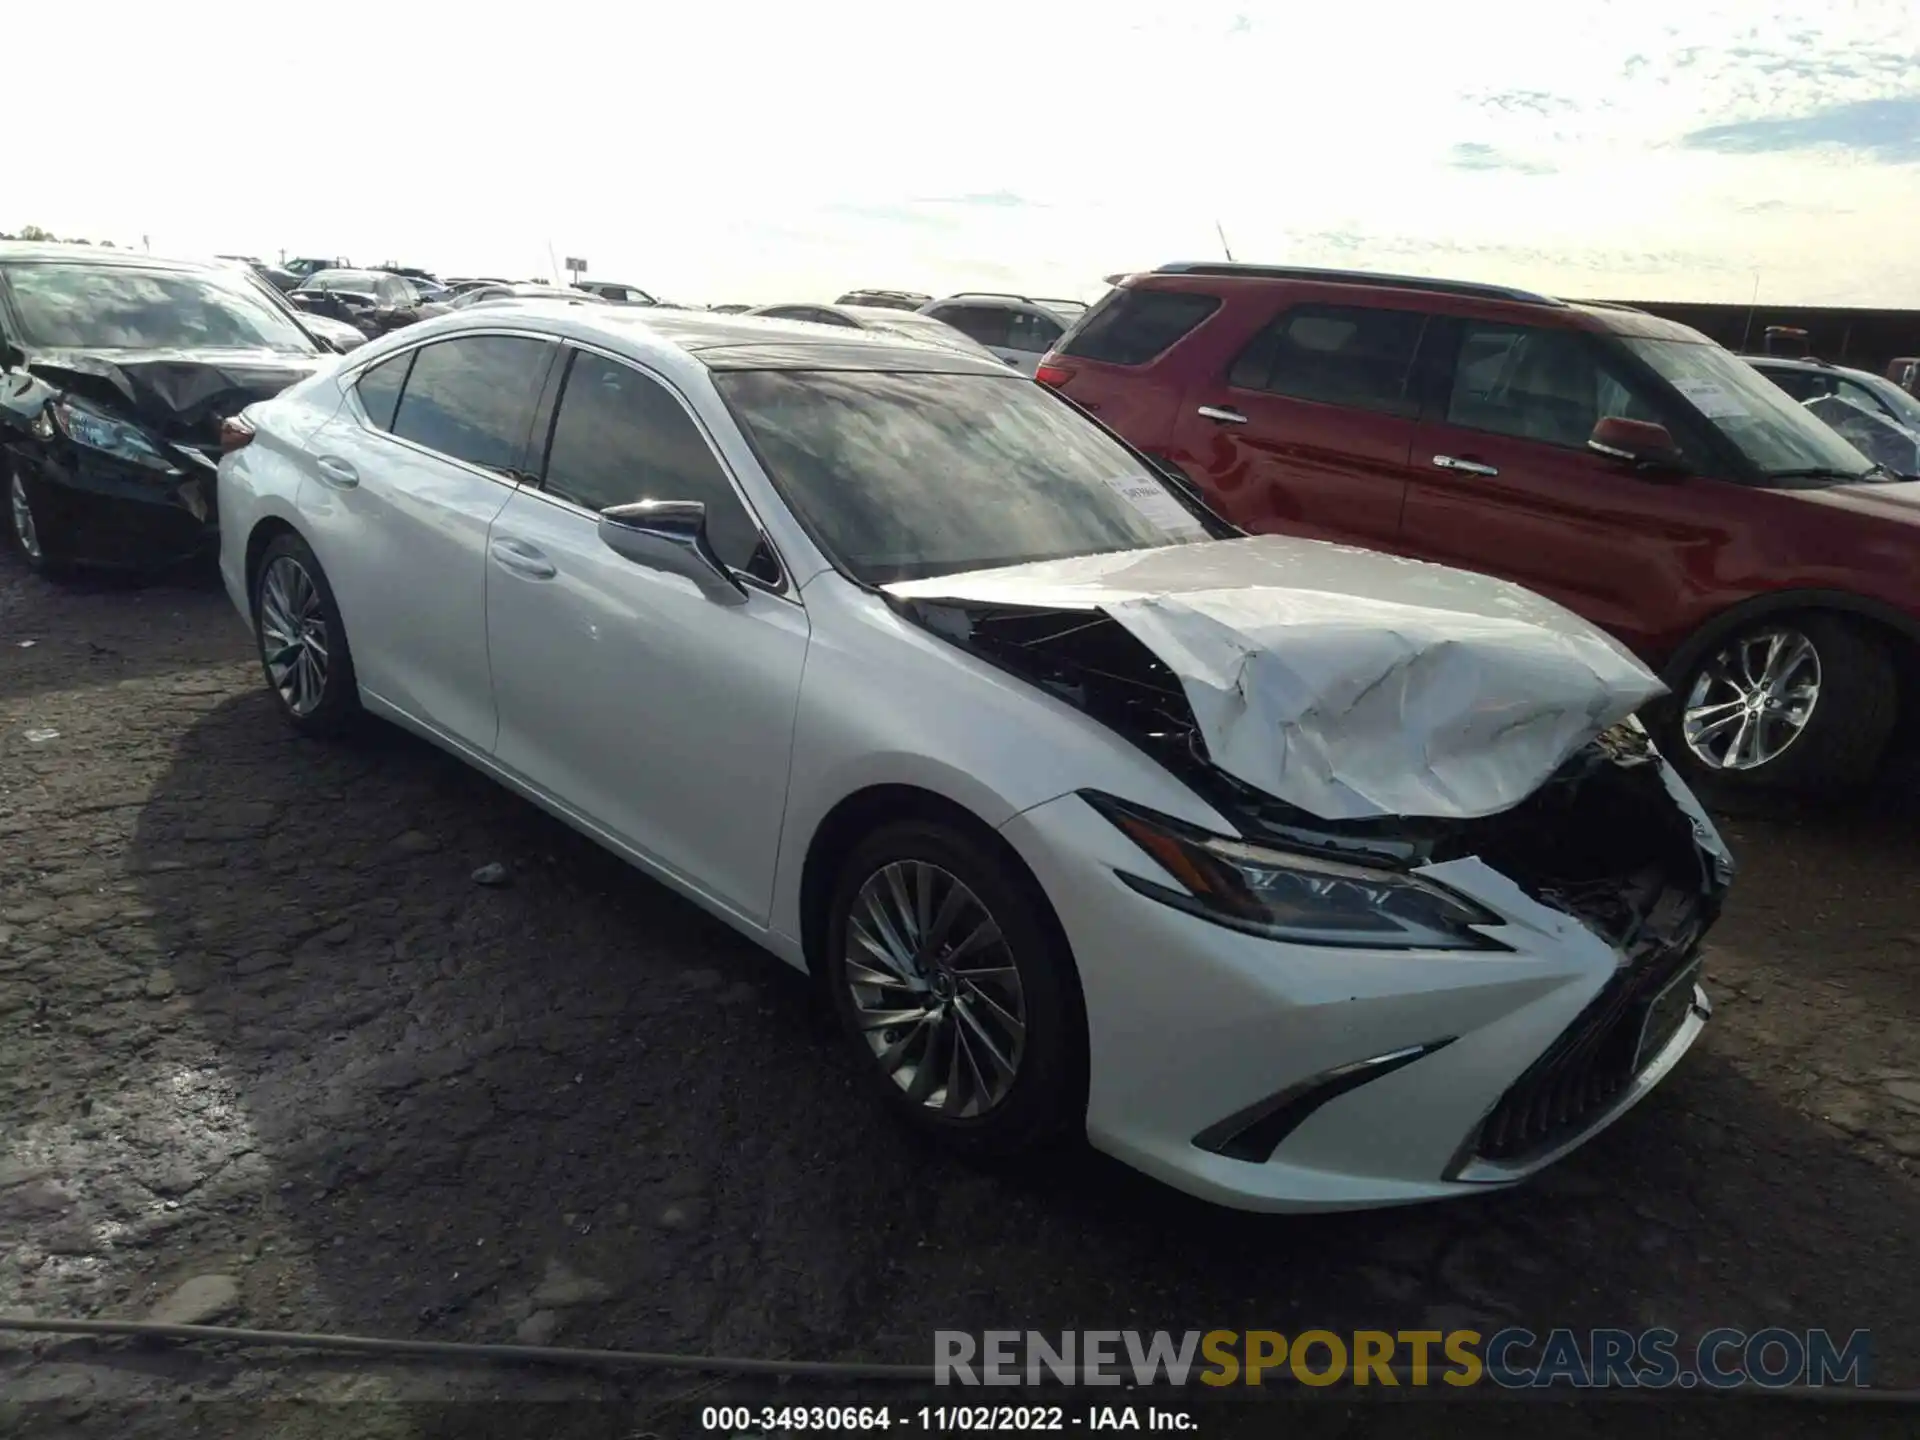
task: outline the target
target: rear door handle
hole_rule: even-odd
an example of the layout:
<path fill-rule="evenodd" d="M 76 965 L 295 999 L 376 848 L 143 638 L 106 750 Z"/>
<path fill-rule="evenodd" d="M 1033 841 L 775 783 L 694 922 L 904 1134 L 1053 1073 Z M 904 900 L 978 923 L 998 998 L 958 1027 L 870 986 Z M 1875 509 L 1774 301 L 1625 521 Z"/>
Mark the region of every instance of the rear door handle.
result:
<path fill-rule="evenodd" d="M 532 579 L 548 579 L 557 575 L 556 567 L 537 548 L 526 542 L 510 538 L 500 538 L 490 544 L 490 552 L 497 563 L 513 573 Z"/>
<path fill-rule="evenodd" d="M 1496 467 L 1470 459 L 1460 458 L 1444 455 L 1433 456 L 1432 464 L 1438 468 L 1487 477 L 1495 477 L 1500 473 Z"/>
<path fill-rule="evenodd" d="M 1198 416 L 1223 424 L 1242 425 L 1248 423 L 1246 416 L 1236 410 L 1204 405 L 1197 408 Z"/>
<path fill-rule="evenodd" d="M 344 459 L 332 456 L 321 456 L 316 458 L 315 465 L 323 481 L 336 488 L 349 489 L 358 485 L 359 477 L 356 468 Z"/>

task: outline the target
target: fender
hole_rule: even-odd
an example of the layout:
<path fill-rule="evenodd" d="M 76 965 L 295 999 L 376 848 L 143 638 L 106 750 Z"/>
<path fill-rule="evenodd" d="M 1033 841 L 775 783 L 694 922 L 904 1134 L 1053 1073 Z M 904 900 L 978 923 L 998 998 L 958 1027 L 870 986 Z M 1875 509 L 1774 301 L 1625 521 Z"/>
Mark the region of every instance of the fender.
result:
<path fill-rule="evenodd" d="M 1878 622 L 1920 647 L 1920 617 L 1873 599 L 1849 592 L 1820 589 L 1796 589 L 1773 592 L 1750 598 L 1713 617 L 1679 645 L 1662 668 L 1661 677 L 1675 693 L 1700 656 L 1735 630 L 1765 616 L 1792 611 L 1817 610 L 1857 615 Z"/>

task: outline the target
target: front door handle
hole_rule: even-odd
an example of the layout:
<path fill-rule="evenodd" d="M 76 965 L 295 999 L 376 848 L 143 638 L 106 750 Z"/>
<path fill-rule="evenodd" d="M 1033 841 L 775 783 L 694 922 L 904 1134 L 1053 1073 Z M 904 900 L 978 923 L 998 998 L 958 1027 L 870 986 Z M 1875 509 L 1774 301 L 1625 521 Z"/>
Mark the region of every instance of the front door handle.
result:
<path fill-rule="evenodd" d="M 527 542 L 509 538 L 493 540 L 490 546 L 490 552 L 496 562 L 509 571 L 527 578 L 538 579 L 550 579 L 557 573 L 556 568 L 544 554 Z"/>
<path fill-rule="evenodd" d="M 1435 467 L 1479 476 L 1496 477 L 1499 473 L 1498 468 L 1475 460 L 1444 455 L 1436 455 L 1431 462 Z"/>
<path fill-rule="evenodd" d="M 346 460 L 333 456 L 321 456 L 316 458 L 315 465 L 322 480 L 334 488 L 349 489 L 358 485 L 359 477 L 356 468 Z"/>
<path fill-rule="evenodd" d="M 1235 410 L 1212 406 L 1203 405 L 1198 407 L 1197 414 L 1202 417 L 1223 424 L 1243 425 L 1248 423 L 1246 415 Z"/>

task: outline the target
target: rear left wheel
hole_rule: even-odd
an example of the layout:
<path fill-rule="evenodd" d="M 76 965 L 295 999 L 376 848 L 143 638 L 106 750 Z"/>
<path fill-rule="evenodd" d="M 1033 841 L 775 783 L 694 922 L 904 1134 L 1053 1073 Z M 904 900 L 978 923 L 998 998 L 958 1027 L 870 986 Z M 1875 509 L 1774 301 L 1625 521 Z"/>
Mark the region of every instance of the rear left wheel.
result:
<path fill-rule="evenodd" d="M 286 720 L 303 733 L 329 737 L 345 730 L 360 714 L 357 684 L 345 631 L 328 581 L 314 553 L 299 536 L 287 531 L 270 542 L 261 557 L 254 577 L 253 604 L 257 640 L 265 677 Z"/>

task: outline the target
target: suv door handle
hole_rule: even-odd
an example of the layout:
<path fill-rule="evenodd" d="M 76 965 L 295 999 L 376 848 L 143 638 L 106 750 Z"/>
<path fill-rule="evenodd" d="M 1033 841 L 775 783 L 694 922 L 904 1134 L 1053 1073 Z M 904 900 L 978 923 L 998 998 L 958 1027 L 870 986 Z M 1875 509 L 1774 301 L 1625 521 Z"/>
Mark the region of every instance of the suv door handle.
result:
<path fill-rule="evenodd" d="M 497 563 L 513 573 L 532 579 L 550 579 L 557 573 L 556 568 L 544 554 L 529 543 L 511 538 L 500 538 L 490 544 L 490 552 Z"/>
<path fill-rule="evenodd" d="M 316 458 L 315 465 L 322 480 L 334 488 L 349 489 L 358 485 L 359 479 L 356 468 L 345 460 L 338 457 L 322 455 Z"/>
<path fill-rule="evenodd" d="M 1240 425 L 1248 423 L 1246 416 L 1238 411 L 1219 407 L 1203 405 L 1198 407 L 1197 415 L 1219 423 Z"/>
<path fill-rule="evenodd" d="M 1435 467 L 1479 476 L 1494 477 L 1500 473 L 1496 467 L 1470 459 L 1452 457 L 1445 455 L 1436 455 L 1431 462 Z"/>

